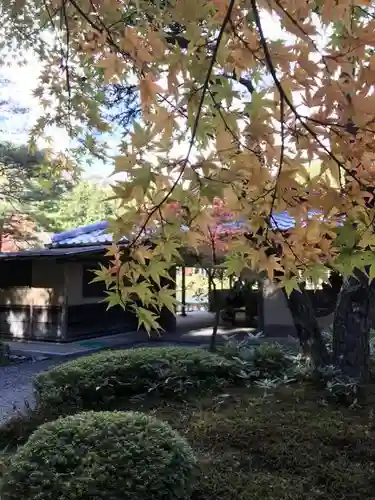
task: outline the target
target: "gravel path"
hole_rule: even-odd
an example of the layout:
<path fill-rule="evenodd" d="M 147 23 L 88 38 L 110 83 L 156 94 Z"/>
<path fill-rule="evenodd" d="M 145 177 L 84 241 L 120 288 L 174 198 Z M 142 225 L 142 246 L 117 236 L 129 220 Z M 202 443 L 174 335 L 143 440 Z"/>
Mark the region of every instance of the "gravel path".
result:
<path fill-rule="evenodd" d="M 6 366 L 0 366 L 0 425 L 8 419 L 14 411 L 25 409 L 25 399 L 28 406 L 33 406 L 34 402 L 33 393 L 33 381 L 37 374 L 47 370 L 52 367 L 83 356 L 88 354 L 76 354 L 76 355 L 60 357 L 53 357 L 48 359 L 31 362 L 27 361 Z M 147 346 L 160 346 L 159 343 L 148 342 Z M 142 347 L 144 343 L 138 345 L 130 345 L 125 347 Z M 163 345 L 172 345 L 172 343 L 166 343 Z"/>
<path fill-rule="evenodd" d="M 0 366 L 0 423 L 5 421 L 11 415 L 15 408 L 19 410 L 23 409 L 25 405 L 25 399 L 30 406 L 33 406 L 32 386 L 33 380 L 37 374 L 57 365 L 68 361 L 67 357 L 59 358 L 55 357 L 40 361 L 28 362 L 28 361 L 6 366 Z"/>
<path fill-rule="evenodd" d="M 27 361 L 6 366 L 0 366 L 0 425 L 8 419 L 14 411 L 25 409 L 25 399 L 28 406 L 33 406 L 34 402 L 33 393 L 33 381 L 37 374 L 47 370 L 52 367 L 83 356 L 88 354 L 75 354 L 77 355 L 58 357 L 52 357 L 48 359 L 31 362 Z M 125 346 L 122 348 L 137 347 L 141 347 L 147 344 L 142 342 L 142 343 Z M 160 343 L 148 342 L 147 346 L 160 346 Z M 163 345 L 171 345 L 176 344 L 167 342 Z"/>

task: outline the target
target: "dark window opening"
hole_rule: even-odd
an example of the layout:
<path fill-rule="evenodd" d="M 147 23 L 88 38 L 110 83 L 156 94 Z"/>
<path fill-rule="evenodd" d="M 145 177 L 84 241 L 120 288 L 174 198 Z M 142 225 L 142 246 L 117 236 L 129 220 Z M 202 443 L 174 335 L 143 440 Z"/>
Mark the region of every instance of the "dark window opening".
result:
<path fill-rule="evenodd" d="M 2 262 L 0 266 L 0 289 L 4 289 L 14 287 L 32 287 L 32 260 L 19 260 L 17 261 L 12 261 Z"/>
<path fill-rule="evenodd" d="M 89 283 L 96 277 L 95 270 L 99 270 L 99 266 L 97 262 L 96 263 L 88 264 L 83 265 L 82 274 L 82 296 L 85 298 L 101 298 L 105 297 L 106 285 L 104 281 L 100 281 L 92 283 Z"/>

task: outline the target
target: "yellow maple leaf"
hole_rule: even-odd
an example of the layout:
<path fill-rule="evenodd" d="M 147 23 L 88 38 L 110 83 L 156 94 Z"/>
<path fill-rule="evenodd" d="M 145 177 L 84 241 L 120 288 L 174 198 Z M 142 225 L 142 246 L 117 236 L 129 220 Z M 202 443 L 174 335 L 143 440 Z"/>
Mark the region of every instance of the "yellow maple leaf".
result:
<path fill-rule="evenodd" d="M 140 79 L 139 84 L 141 104 L 143 112 L 147 114 L 151 105 L 155 104 L 157 94 L 163 92 L 162 88 L 156 83 L 155 84 L 154 78 L 151 74 L 147 74 L 144 78 Z"/>

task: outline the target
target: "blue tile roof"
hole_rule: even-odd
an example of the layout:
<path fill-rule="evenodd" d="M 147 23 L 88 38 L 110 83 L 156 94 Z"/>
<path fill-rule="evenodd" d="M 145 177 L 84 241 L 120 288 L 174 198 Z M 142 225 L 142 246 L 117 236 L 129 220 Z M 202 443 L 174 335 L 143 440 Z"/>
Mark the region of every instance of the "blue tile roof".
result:
<path fill-rule="evenodd" d="M 285 212 L 282 212 L 277 214 L 273 214 L 271 220 L 271 224 L 274 229 L 278 229 L 285 230 L 290 229 L 295 226 L 295 222 L 294 218 L 289 215 L 289 214 Z"/>
<path fill-rule="evenodd" d="M 51 243 L 50 247 L 54 248 L 61 247 L 83 246 L 90 245 L 110 245 L 113 241 L 113 235 L 107 231 L 108 229 L 108 222 L 104 221 L 80 227 L 64 232 L 54 234 L 51 239 Z M 275 228 L 286 230 L 295 226 L 295 220 L 285 212 L 272 215 L 271 225 Z M 222 229 L 240 229 L 243 223 L 240 220 L 235 222 L 226 222 L 221 224 Z"/>
<path fill-rule="evenodd" d="M 71 246 L 94 245 L 92 244 L 100 245 L 104 245 L 112 242 L 112 235 L 107 232 L 108 222 L 104 221 L 80 227 L 64 232 L 54 234 L 51 239 L 51 247 Z"/>

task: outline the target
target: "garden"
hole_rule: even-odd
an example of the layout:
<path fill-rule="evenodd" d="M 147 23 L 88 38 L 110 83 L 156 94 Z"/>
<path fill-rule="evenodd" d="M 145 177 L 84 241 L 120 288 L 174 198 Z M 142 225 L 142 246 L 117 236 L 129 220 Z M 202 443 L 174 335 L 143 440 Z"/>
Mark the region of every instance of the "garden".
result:
<path fill-rule="evenodd" d="M 213 354 L 201 348 L 165 347 L 132 349 L 124 351 L 108 351 L 69 362 L 38 375 L 34 383 L 37 406 L 13 417 L 0 428 L 0 482 L 1 499 L 75 500 L 112 499 L 162 500 L 169 499 L 214 500 L 225 498 L 240 500 L 355 499 L 374 498 L 375 476 L 375 424 L 373 387 L 375 375 L 363 392 L 328 366 L 322 371 L 313 370 L 306 359 L 277 344 L 250 345 L 246 340 L 240 343 L 228 343 Z"/>

